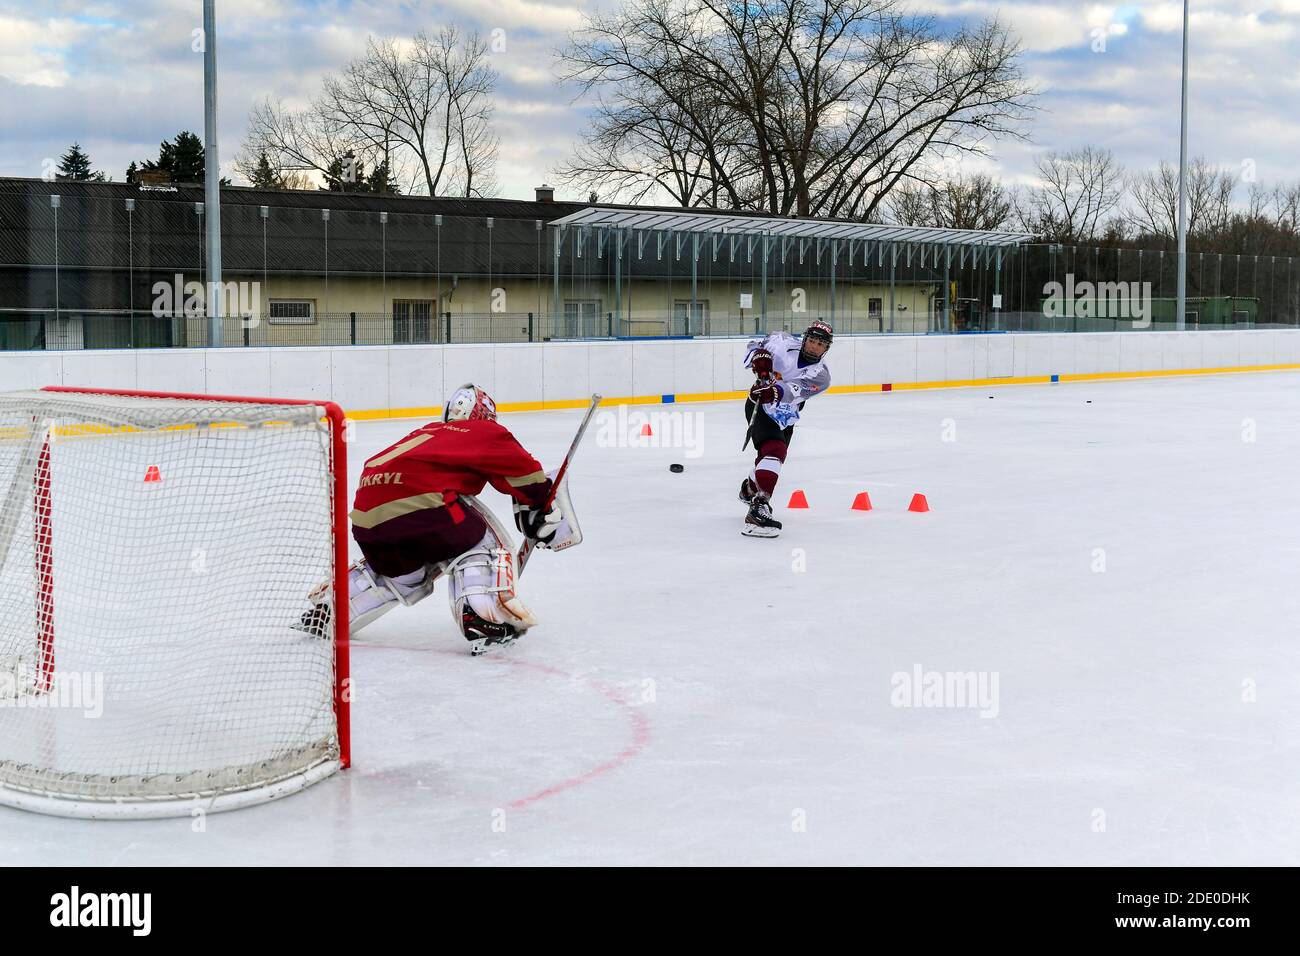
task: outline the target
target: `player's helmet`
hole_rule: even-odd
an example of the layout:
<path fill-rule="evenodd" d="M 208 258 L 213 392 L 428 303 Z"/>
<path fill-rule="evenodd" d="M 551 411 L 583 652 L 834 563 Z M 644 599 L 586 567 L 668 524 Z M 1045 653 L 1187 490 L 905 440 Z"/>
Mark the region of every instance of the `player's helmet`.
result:
<path fill-rule="evenodd" d="M 822 356 L 813 356 L 807 353 L 806 346 L 810 339 L 824 342 L 826 347 L 822 355 L 830 349 L 833 339 L 833 331 L 831 326 L 822 319 L 816 319 L 806 329 L 802 338 L 800 356 L 806 361 L 817 361 Z"/>
<path fill-rule="evenodd" d="M 485 419 L 494 421 L 498 418 L 495 403 L 485 390 L 471 383 L 467 383 L 454 391 L 445 405 L 443 421 L 447 422 Z"/>

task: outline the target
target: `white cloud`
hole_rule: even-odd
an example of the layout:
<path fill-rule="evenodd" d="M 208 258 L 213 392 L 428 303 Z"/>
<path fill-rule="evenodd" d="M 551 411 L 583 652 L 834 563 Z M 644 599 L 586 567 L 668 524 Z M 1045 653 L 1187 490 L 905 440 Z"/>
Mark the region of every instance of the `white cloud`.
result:
<path fill-rule="evenodd" d="M 505 196 L 525 196 L 568 156 L 584 124 L 583 108 L 556 81 L 553 53 L 581 23 L 593 0 L 353 0 L 220 0 L 218 46 L 221 56 L 221 147 L 227 162 L 238 152 L 250 106 L 267 95 L 301 107 L 318 91 L 321 77 L 363 51 L 367 34 L 402 36 L 451 24 L 489 36 L 494 28 L 504 31 L 505 49 L 491 57 L 501 77 L 495 116 L 502 143 L 498 176 Z M 202 131 L 202 59 L 189 49 L 191 31 L 199 24 L 199 5 L 152 0 L 0 0 L 0 175 L 38 175 L 41 157 L 61 154 L 75 138 L 88 147 L 97 166 L 120 178 L 128 162 L 156 154 L 158 141 L 184 128 Z M 1077 0 L 912 0 L 911 8 L 947 19 L 999 16 L 1023 38 L 1026 71 L 1044 91 L 1031 124 L 1031 143 L 994 143 L 994 170 L 1013 183 L 1030 178 L 1035 154 L 1094 142 L 1109 146 L 1131 167 L 1150 166 L 1177 153 L 1181 4 L 1175 0 L 1094 3 Z M 1228 164 L 1255 157 L 1264 179 L 1300 178 L 1300 0 L 1196 0 L 1192 26 L 1192 151 Z M 1106 31 L 1107 52 L 1092 54 L 1093 30 Z M 620 0 L 599 0 L 604 9 Z"/>

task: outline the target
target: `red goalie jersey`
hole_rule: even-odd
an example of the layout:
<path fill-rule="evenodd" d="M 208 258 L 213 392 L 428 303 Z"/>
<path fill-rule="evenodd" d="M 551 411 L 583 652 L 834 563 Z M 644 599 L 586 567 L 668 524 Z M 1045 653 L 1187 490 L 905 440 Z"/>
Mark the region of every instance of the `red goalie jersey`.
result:
<path fill-rule="evenodd" d="M 354 538 L 372 560 L 393 545 L 414 539 L 438 539 L 445 547 L 425 551 L 427 559 L 444 550 L 450 558 L 476 543 L 485 532 L 482 520 L 456 503 L 459 496 L 480 493 L 487 484 L 521 503 L 540 507 L 552 486 L 538 461 L 520 445 L 508 429 L 492 419 L 428 423 L 366 462 L 359 484 L 351 517 Z M 402 567 L 375 568 L 381 574 L 403 573 Z"/>

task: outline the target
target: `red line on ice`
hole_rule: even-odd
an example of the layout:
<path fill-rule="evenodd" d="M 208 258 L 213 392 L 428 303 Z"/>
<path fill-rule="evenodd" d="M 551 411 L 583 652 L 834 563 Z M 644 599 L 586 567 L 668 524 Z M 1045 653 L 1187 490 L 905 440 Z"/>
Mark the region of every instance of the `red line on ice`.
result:
<path fill-rule="evenodd" d="M 545 665 L 505 658 L 493 658 L 493 662 L 540 671 L 548 675 L 571 680 L 576 678 L 621 708 L 629 719 L 633 732 L 632 742 L 618 755 L 586 772 L 547 787 L 523 798 L 517 799 L 506 805 L 511 809 L 520 809 L 560 793 L 582 785 L 620 766 L 639 754 L 649 741 L 649 722 L 644 712 L 629 704 L 617 689 L 603 683 L 567 673 Z"/>

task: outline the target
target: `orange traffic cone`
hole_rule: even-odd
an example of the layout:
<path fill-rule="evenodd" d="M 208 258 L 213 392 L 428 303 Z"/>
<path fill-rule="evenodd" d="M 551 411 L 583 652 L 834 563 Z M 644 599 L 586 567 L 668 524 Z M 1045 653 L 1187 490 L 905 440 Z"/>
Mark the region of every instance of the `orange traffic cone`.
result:
<path fill-rule="evenodd" d="M 640 436 L 647 437 L 652 436 L 653 434 L 650 424 L 647 423 L 642 426 L 642 428 L 640 432 Z"/>
<path fill-rule="evenodd" d="M 864 491 L 856 496 L 851 506 L 851 510 L 855 510 L 868 511 L 872 510 L 872 504 L 870 500 L 868 492 Z"/>
<path fill-rule="evenodd" d="M 805 494 L 803 490 L 795 490 L 791 496 L 787 508 L 792 509 L 807 509 L 810 507 Z"/>
<path fill-rule="evenodd" d="M 143 481 L 147 483 L 161 482 L 161 476 L 159 468 L 155 465 L 152 465 L 147 468 L 146 474 Z"/>
<path fill-rule="evenodd" d="M 908 512 L 927 512 L 930 510 L 925 495 L 920 493 L 915 493 L 908 508 Z"/>

